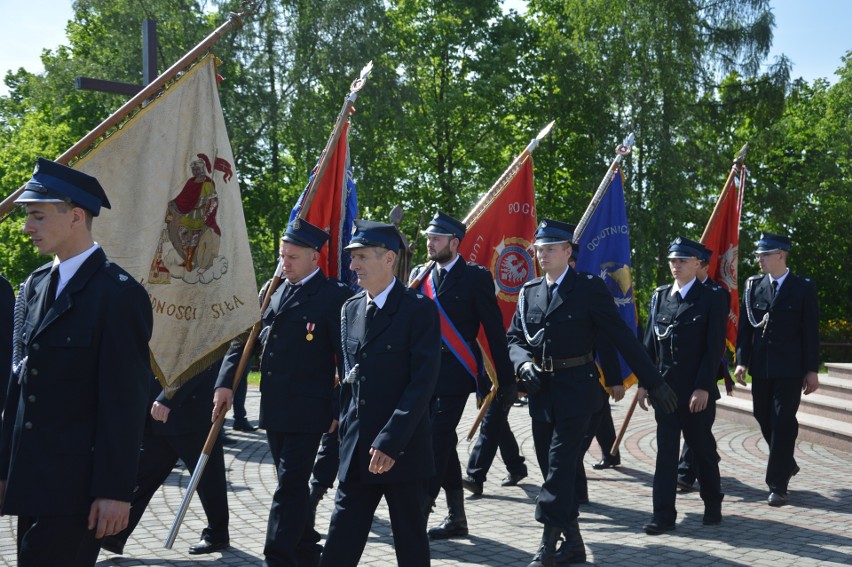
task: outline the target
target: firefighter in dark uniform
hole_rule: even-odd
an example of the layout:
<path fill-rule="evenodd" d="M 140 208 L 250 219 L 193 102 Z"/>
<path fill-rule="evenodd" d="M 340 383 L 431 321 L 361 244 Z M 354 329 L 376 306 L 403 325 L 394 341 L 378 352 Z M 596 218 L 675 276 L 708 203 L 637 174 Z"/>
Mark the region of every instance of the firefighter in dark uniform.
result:
<path fill-rule="evenodd" d="M 640 342 L 619 316 L 611 295 L 600 277 L 570 269 L 573 235 L 567 223 L 544 219 L 535 233 L 536 256 L 546 276 L 529 281 L 523 288 L 508 334 L 510 357 L 523 387 L 529 394 L 529 405 L 535 449 L 539 461 L 548 463 L 547 473 L 537 499 L 536 520 L 544 524 L 542 541 L 530 567 L 585 562 L 585 549 L 579 528 L 575 498 L 575 479 L 577 464 L 590 417 L 603 403 L 593 349 L 617 348 L 643 384 L 651 389 L 654 404 L 663 411 L 675 411 L 676 398 L 643 350 Z M 557 552 L 556 547 L 563 532 L 567 540 Z M 595 340 L 605 334 L 607 341 Z"/>
<path fill-rule="evenodd" d="M 16 202 L 26 204 L 27 214 L 24 230 L 42 254 L 55 254 L 54 261 L 30 274 L 19 299 L 26 302 L 22 327 L 15 330 L 15 345 L 21 361 L 11 379 L 0 436 L 0 513 L 18 516 L 18 563 L 21 567 L 54 565 L 73 566 L 95 565 L 102 536 L 116 534 L 127 525 L 145 419 L 150 374 L 149 343 L 153 326 L 150 300 L 144 288 L 130 275 L 109 260 L 91 235 L 91 220 L 110 202 L 96 178 L 40 157 L 32 178 Z"/>
<path fill-rule="evenodd" d="M 735 377 L 743 385 L 747 368 L 752 378 L 753 412 L 769 448 L 766 482 L 770 491 L 768 505 L 776 507 L 786 504 L 789 479 L 800 471 L 793 456 L 799 427 L 796 417 L 802 393 L 807 395 L 818 390 L 819 309 L 815 286 L 811 279 L 793 274 L 786 265 L 791 243 L 790 237 L 764 232 L 757 243 L 756 256 L 763 274 L 748 278 L 742 301 L 737 340 Z"/>
<path fill-rule="evenodd" d="M 430 554 L 424 511 L 428 482 L 435 470 L 428 409 L 438 377 L 441 347 L 440 325 L 435 303 L 416 291 L 408 289 L 394 277 L 394 267 L 403 242 L 395 226 L 371 221 L 355 220 L 356 230 L 347 249 L 351 252 L 351 268 L 363 290 L 344 304 L 341 324 L 344 344 L 346 373 L 341 389 L 339 484 L 327 539 L 320 563 L 320 567 L 344 567 L 357 565 L 364 550 L 376 508 L 383 496 L 387 502 L 398 565 L 409 567 L 429 566 Z"/>
<path fill-rule="evenodd" d="M 689 491 L 693 490 L 697 475 L 692 452 L 688 444 L 684 440 L 678 465 L 678 478 L 677 482 L 678 488 L 684 491 Z M 699 282 L 706 286 L 713 288 L 719 287 L 725 295 L 725 304 L 729 310 L 730 302 L 730 295 L 727 289 L 718 285 L 713 279 L 709 277 L 709 263 L 714 252 L 702 245 L 702 250 L 703 254 L 699 261 L 699 266 L 696 276 Z M 723 380 L 728 373 L 726 357 L 724 355 L 717 374 L 717 380 Z"/>
<path fill-rule="evenodd" d="M 703 525 L 715 525 L 721 523 L 721 504 L 723 496 L 720 489 L 719 458 L 711 428 L 715 417 L 715 400 L 720 397 L 716 383 L 718 369 L 724 348 L 727 308 L 724 291 L 718 286 L 708 287 L 698 282 L 696 276 L 704 248 L 700 243 L 679 236 L 669 247 L 669 264 L 675 283 L 658 287 L 653 294 L 644 340 L 646 350 L 657 362 L 663 376 L 678 396 L 678 410 L 672 414 L 654 413 L 657 424 L 657 455 L 653 489 L 653 518 L 644 528 L 648 535 L 658 535 L 675 528 L 676 512 L 677 472 L 681 431 L 693 453 L 704 504 Z M 645 410 L 645 389 L 639 389 L 639 405 Z"/>
<path fill-rule="evenodd" d="M 422 274 L 423 266 L 415 267 L 411 277 L 420 276 L 420 291 L 437 302 L 440 316 L 448 322 L 442 325 L 442 343 L 441 370 L 430 410 L 435 456 L 436 474 L 430 481 L 427 514 L 443 486 L 446 494 L 448 514 L 442 523 L 428 532 L 431 539 L 443 539 L 467 535 L 468 529 L 464 508 L 464 494 L 460 463 L 456 448 L 458 439 L 456 431 L 470 393 L 477 392 L 482 398 L 492 386 L 483 368 L 482 356 L 476 341 L 481 326 L 484 330 L 493 356 L 499 386 L 494 403 L 505 411 L 516 400 L 517 388 L 506 344 L 506 335 L 501 312 L 495 296 L 493 274 L 483 266 L 466 262 L 458 253 L 458 247 L 466 232 L 465 224 L 439 210 L 424 231 L 427 238 L 428 259 L 433 263 L 430 273 Z"/>
<path fill-rule="evenodd" d="M 295 566 L 299 556 L 318 554 L 313 542 L 308 540 L 310 509 L 308 490 L 312 466 L 322 434 L 337 429 L 334 400 L 335 376 L 342 357 L 340 342 L 340 308 L 351 295 L 351 290 L 340 282 L 327 278 L 318 266 L 319 252 L 329 237 L 323 230 L 303 220 L 295 220 L 288 225 L 280 241 L 280 255 L 286 281 L 274 291 L 267 309 L 262 315 L 264 328 L 258 346 L 262 350 L 260 367 L 261 377 L 260 427 L 265 430 L 278 477 L 278 482 L 270 509 L 264 552 L 266 566 Z M 220 370 L 214 401 L 214 417 L 231 406 L 233 377 L 244 347 L 243 339 L 232 343 Z"/>
<path fill-rule="evenodd" d="M 124 551 L 124 546 L 141 519 L 148 504 L 154 495 L 167 480 L 178 460 L 182 461 L 191 474 L 197 464 L 209 432 L 213 390 L 221 363 L 221 358 L 184 384 L 169 399 L 159 381 L 152 377 L 150 381 L 150 408 L 141 450 L 137 486 L 134 492 L 128 527 L 118 534 L 103 538 L 102 549 L 121 556 Z M 197 489 L 208 523 L 201 535 L 200 541 L 190 546 L 189 554 L 203 554 L 225 549 L 229 544 L 229 516 L 226 475 L 221 436 L 213 447 Z"/>

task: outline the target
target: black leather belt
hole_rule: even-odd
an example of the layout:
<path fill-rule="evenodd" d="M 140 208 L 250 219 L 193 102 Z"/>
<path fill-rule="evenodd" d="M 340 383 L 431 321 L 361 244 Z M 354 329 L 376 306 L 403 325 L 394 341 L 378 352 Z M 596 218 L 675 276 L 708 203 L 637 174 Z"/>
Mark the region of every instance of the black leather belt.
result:
<path fill-rule="evenodd" d="M 591 352 L 575 357 L 563 359 L 555 359 L 551 357 L 544 357 L 540 364 L 541 371 L 553 373 L 555 370 L 568 369 L 582 366 L 591 362 L 594 360 L 594 354 Z M 534 364 L 539 365 L 539 361 L 533 360 Z"/>

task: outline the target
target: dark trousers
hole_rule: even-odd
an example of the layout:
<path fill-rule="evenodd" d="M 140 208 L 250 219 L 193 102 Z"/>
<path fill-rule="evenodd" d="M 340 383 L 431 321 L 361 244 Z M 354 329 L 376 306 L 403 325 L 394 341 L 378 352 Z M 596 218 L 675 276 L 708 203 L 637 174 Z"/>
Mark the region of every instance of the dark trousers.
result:
<path fill-rule="evenodd" d="M 657 424 L 657 456 L 653 487 L 653 513 L 655 518 L 665 523 L 674 523 L 677 516 L 675 504 L 677 488 L 677 466 L 679 458 L 681 433 L 693 451 L 696 470 L 701 487 L 700 496 L 707 506 L 721 501 L 722 496 L 720 486 L 719 458 L 711 428 L 714 421 L 716 408 L 714 400 L 710 399 L 705 410 L 697 413 L 690 413 L 687 403 L 680 403 L 677 410 L 671 414 L 655 411 L 655 417 Z"/>
<path fill-rule="evenodd" d="M 535 517 L 538 522 L 565 530 L 570 529 L 572 523 L 578 516 L 578 507 L 575 491 L 577 464 L 579 458 L 583 453 L 582 448 L 584 437 L 589 427 L 590 413 L 568 416 L 558 416 L 551 422 L 532 419 L 532 430 L 538 463 L 545 479 L 537 498 Z"/>
<path fill-rule="evenodd" d="M 235 421 L 247 419 L 247 413 L 245 405 L 247 394 L 249 367 L 248 363 L 238 386 L 233 395 L 233 418 Z"/>
<path fill-rule="evenodd" d="M 276 432 L 267 430 L 267 438 L 272 458 L 277 470 L 278 484 L 274 492 L 269 514 L 267 532 L 264 550 L 265 565 L 295 567 L 297 563 L 298 546 L 307 536 L 307 524 L 309 517 L 309 480 L 322 433 L 292 433 Z"/>
<path fill-rule="evenodd" d="M 787 494 L 789 480 L 795 465 L 794 455 L 796 438 L 798 434 L 798 423 L 796 416 L 802 393 L 802 379 L 762 379 L 752 378 L 753 413 L 761 429 L 762 434 L 769 447 L 769 456 L 766 474 L 766 482 L 771 492 Z"/>
<path fill-rule="evenodd" d="M 426 527 L 426 519 L 422 511 L 426 488 L 426 481 L 420 481 L 380 484 L 365 484 L 358 481 L 346 480 L 339 483 L 327 538 L 319 567 L 354 567 L 358 565 L 369 535 L 375 511 L 382 497 L 386 500 L 389 512 L 397 563 L 400 567 L 428 567 L 430 563 L 430 550 Z"/>
<path fill-rule="evenodd" d="M 481 483 L 485 483 L 487 474 L 499 449 L 503 461 L 510 475 L 521 476 L 527 474 L 527 469 L 524 457 L 520 455 L 519 447 L 507 420 L 509 409 L 503 409 L 502 404 L 494 401 L 487 409 L 482 421 L 479 434 L 470 455 L 467 467 L 467 475 Z"/>
<path fill-rule="evenodd" d="M 138 524 L 149 502 L 171 473 L 178 459 L 182 460 L 190 472 L 194 471 L 207 437 L 206 430 L 182 435 L 166 436 L 146 435 L 143 440 L 139 463 L 136 486 L 134 490 L 128 526 L 112 538 L 124 545 Z M 202 533 L 202 538 L 215 542 L 229 542 L 229 515 L 226 477 L 221 439 L 217 439 L 200 480 L 197 491 L 209 524 Z"/>
<path fill-rule="evenodd" d="M 458 438 L 456 431 L 469 395 L 461 396 L 445 396 L 433 398 L 431 405 L 431 420 L 433 435 L 433 447 L 435 458 L 436 472 L 429 482 L 429 504 L 436 499 L 442 486 L 445 490 L 459 490 L 463 488 L 461 481 L 461 468 L 457 451 Z"/>
<path fill-rule="evenodd" d="M 44 567 L 49 566 L 86 567 L 95 566 L 100 549 L 100 540 L 95 538 L 95 530 L 88 530 L 88 512 L 84 515 L 62 516 L 18 516 L 18 567 Z"/>
<path fill-rule="evenodd" d="M 333 434 L 326 433 L 322 435 L 319 448 L 313 468 L 311 481 L 311 485 L 329 489 L 333 487 L 339 468 L 339 440 L 338 433 L 336 430 Z"/>
<path fill-rule="evenodd" d="M 605 390 L 603 391 L 606 398 L 604 406 L 601 411 L 599 424 L 596 429 L 594 436 L 602 450 L 602 459 L 609 459 L 616 458 L 609 454 L 616 439 L 616 434 L 610 405 Z"/>
<path fill-rule="evenodd" d="M 601 388 L 602 395 L 605 399 L 604 403 L 601 409 L 591 414 L 587 430 L 584 435 L 580 451 L 578 455 L 577 466 L 575 480 L 575 495 L 578 500 L 588 500 L 588 483 L 584 465 L 584 457 L 596 436 L 605 415 L 609 416 L 610 423 L 612 423 L 610 408 L 606 391 Z M 605 450 L 605 459 L 608 454 L 610 450 Z"/>
<path fill-rule="evenodd" d="M 695 482 L 697 475 L 695 470 L 694 457 L 692 451 L 687 443 L 684 440 L 678 464 L 678 481 L 687 484 L 691 485 Z"/>

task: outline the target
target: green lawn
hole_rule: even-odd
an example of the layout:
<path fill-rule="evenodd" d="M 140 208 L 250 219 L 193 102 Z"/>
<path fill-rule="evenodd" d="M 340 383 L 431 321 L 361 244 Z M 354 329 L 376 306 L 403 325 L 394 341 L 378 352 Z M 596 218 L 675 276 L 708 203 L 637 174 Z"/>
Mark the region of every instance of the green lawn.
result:
<path fill-rule="evenodd" d="M 258 371 L 253 371 L 249 373 L 248 377 L 248 381 L 249 385 L 255 386 L 259 386 L 260 382 L 260 372 Z"/>

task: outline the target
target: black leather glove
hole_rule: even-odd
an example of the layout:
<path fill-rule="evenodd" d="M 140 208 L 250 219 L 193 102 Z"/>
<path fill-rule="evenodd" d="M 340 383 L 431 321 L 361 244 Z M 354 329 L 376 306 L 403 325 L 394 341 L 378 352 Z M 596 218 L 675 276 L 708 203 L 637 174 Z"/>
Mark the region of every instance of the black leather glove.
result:
<path fill-rule="evenodd" d="M 526 362 L 518 369 L 518 376 L 520 381 L 527 393 L 531 395 L 536 393 L 542 388 L 542 379 L 541 372 L 535 368 L 532 362 Z"/>
<path fill-rule="evenodd" d="M 678 400 L 676 394 L 666 382 L 662 382 L 652 389 L 647 389 L 652 404 L 655 409 L 660 410 L 667 414 L 673 413 L 678 408 Z"/>
<path fill-rule="evenodd" d="M 513 378 L 505 384 L 501 384 L 496 393 L 497 397 L 496 402 L 500 404 L 504 412 L 508 412 L 509 410 L 517 399 L 518 388 Z"/>

